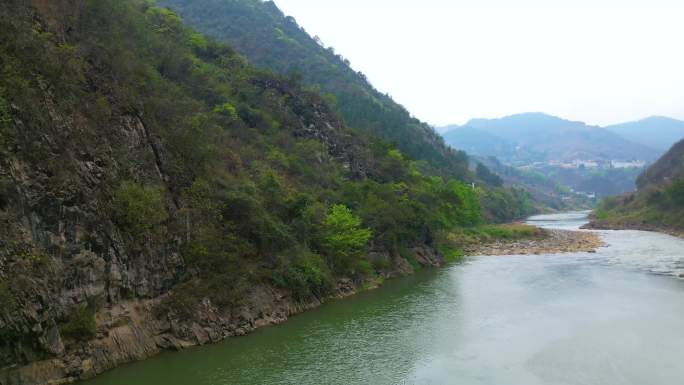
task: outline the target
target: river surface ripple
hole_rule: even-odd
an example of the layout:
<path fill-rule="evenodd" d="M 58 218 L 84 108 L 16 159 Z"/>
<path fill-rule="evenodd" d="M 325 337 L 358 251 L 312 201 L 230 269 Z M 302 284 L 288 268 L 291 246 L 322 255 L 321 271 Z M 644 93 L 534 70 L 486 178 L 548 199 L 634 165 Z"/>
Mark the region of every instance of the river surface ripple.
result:
<path fill-rule="evenodd" d="M 388 282 L 383 288 L 333 302 L 298 316 L 279 326 L 264 328 L 246 337 L 231 338 L 219 344 L 190 349 L 177 353 L 166 353 L 146 361 L 121 367 L 82 384 L 91 385 L 114 385 L 351 384 L 461 384 L 504 385 L 601 384 L 668 385 L 684 383 L 684 281 L 676 278 L 684 269 L 684 241 L 667 235 L 636 231 L 599 231 L 607 245 L 596 253 L 528 256 L 472 257 L 463 263 Z M 576 229 L 586 221 L 586 212 L 531 217 L 528 222 L 547 228 Z"/>

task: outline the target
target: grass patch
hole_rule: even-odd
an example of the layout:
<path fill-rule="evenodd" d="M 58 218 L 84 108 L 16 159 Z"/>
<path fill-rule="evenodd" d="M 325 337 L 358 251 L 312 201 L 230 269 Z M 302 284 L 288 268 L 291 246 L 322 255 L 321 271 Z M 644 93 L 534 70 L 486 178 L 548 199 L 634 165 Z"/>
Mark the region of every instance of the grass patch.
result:
<path fill-rule="evenodd" d="M 503 225 L 491 225 L 481 226 L 473 229 L 475 234 L 486 236 L 496 239 L 523 239 L 543 236 L 544 232 L 539 228 L 531 225 L 521 224 L 505 224 Z"/>
<path fill-rule="evenodd" d="M 444 256 L 446 262 L 449 263 L 459 262 L 462 261 L 465 254 L 461 248 L 446 244 L 440 244 L 437 248 L 440 253 Z"/>
<path fill-rule="evenodd" d="M 537 238 L 543 238 L 546 234 L 544 230 L 531 225 L 521 224 L 488 225 L 484 225 L 467 228 L 461 228 L 451 232 L 443 234 L 438 238 L 438 249 L 445 257 L 448 262 L 453 262 L 461 260 L 464 255 L 463 249 L 469 246 L 478 244 L 487 243 L 502 239 L 507 240 L 513 240 Z"/>

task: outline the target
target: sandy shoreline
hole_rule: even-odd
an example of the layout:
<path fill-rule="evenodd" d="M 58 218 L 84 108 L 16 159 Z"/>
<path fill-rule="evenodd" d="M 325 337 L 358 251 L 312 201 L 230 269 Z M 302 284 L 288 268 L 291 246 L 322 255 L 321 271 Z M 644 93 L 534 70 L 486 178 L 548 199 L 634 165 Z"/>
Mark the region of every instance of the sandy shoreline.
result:
<path fill-rule="evenodd" d="M 550 254 L 580 252 L 594 252 L 599 248 L 605 246 L 599 234 L 594 232 L 547 229 L 544 229 L 544 236 L 524 239 L 501 239 L 488 243 L 470 245 L 463 249 L 466 256 L 492 256 L 515 255 L 529 255 Z"/>

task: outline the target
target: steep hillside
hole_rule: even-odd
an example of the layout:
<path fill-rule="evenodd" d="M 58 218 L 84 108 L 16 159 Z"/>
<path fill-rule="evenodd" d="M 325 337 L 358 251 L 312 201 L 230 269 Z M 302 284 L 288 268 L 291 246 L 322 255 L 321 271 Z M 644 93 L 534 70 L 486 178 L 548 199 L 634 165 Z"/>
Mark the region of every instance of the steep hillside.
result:
<path fill-rule="evenodd" d="M 332 296 L 349 294 L 359 287 L 424 266 L 441 265 L 457 248 L 445 237 L 449 231 L 525 212 L 525 192 L 471 187 L 457 180 L 421 174 L 424 164 L 409 159 L 393 146 L 345 125 L 323 97 L 292 78 L 284 78 L 251 66 L 231 48 L 186 28 L 178 16 L 145 0 L 49 1 L 7 0 L 0 9 L 0 384 L 43 384 L 88 377 L 127 361 L 145 358 L 164 349 L 177 349 L 248 332 L 259 326 L 281 321 Z M 480 201 L 491 207 L 481 211 Z"/>
<path fill-rule="evenodd" d="M 467 179 L 467 160 L 464 153 L 450 149 L 430 126 L 412 117 L 407 110 L 371 85 L 362 73 L 354 71 L 347 60 L 335 53 L 332 48 L 324 48 L 290 17 L 283 14 L 272 1 L 252 0 L 161 0 L 161 4 L 168 6 L 179 13 L 187 23 L 201 31 L 222 40 L 227 40 L 252 63 L 283 75 L 302 78 L 305 83 L 330 95 L 347 125 L 355 129 L 376 134 L 391 143 L 395 143 L 400 150 L 412 159 L 425 161 L 419 166 L 432 174 L 445 175 Z"/>
<path fill-rule="evenodd" d="M 637 184 L 640 189 L 644 189 L 651 185 L 658 186 L 662 186 L 684 177 L 684 139 L 673 145 L 671 149 L 637 178 Z"/>
<path fill-rule="evenodd" d="M 666 117 L 653 116 L 642 120 L 615 125 L 605 127 L 606 129 L 627 139 L 633 142 L 643 144 L 647 146 L 664 152 L 677 142 L 684 139 L 684 121 L 674 119 Z"/>
<path fill-rule="evenodd" d="M 645 171 L 638 179 L 639 188 L 637 192 L 605 199 L 596 211 L 594 221 L 590 226 L 596 228 L 613 228 L 617 229 L 626 228 L 662 231 L 678 235 L 684 235 L 684 139 L 676 144 L 660 159 Z"/>

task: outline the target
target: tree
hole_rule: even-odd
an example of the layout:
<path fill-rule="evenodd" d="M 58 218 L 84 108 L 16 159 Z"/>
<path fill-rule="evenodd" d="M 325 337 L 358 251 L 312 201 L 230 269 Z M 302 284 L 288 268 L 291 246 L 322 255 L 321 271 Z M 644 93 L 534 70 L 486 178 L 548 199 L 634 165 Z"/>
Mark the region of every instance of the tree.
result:
<path fill-rule="evenodd" d="M 361 219 L 353 215 L 352 211 L 347 206 L 337 204 L 332 206 L 323 222 L 322 237 L 321 245 L 326 255 L 332 259 L 332 264 L 334 268 L 345 271 L 354 270 L 357 266 L 369 240 L 373 234 L 370 229 L 362 227 Z"/>

